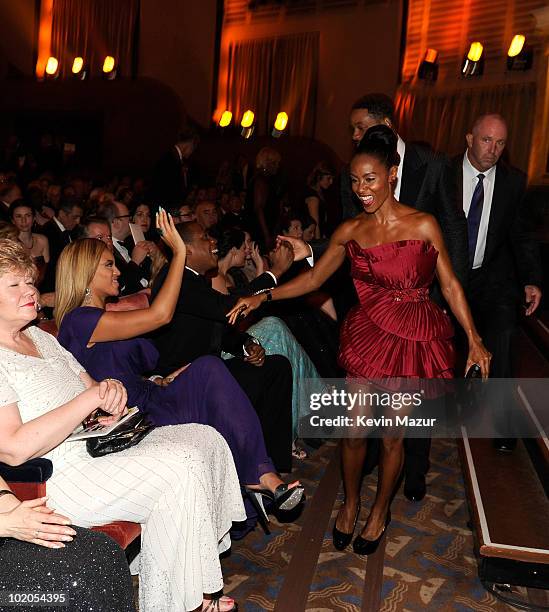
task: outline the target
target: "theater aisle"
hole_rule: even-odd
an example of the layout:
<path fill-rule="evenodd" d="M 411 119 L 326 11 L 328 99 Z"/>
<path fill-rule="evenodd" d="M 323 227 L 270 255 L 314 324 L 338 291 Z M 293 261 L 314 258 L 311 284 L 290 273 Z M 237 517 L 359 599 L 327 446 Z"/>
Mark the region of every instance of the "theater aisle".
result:
<path fill-rule="evenodd" d="M 467 528 L 468 514 L 456 443 L 449 440 L 433 440 L 427 497 L 421 503 L 411 504 L 399 491 L 392 505 L 392 521 L 383 545 L 367 560 L 354 554 L 350 548 L 340 553 L 331 545 L 331 529 L 342 495 L 337 449 L 334 443 L 326 444 L 293 472 L 306 487 L 308 499 L 306 510 L 295 523 L 280 523 L 272 517 L 272 536 L 265 536 L 259 527 L 242 541 L 234 542 L 231 555 L 222 561 L 226 585 L 225 592 L 238 600 L 240 612 L 271 610 L 278 612 L 321 612 L 336 611 L 359 612 L 414 612 L 424 610 L 443 612 L 474 610 L 481 612 L 501 611 L 511 609 L 485 590 L 478 579 L 471 531 Z M 364 524 L 375 491 L 376 475 L 375 471 L 364 483 L 360 525 Z M 531 602 L 547 600 L 547 592 L 533 592 Z"/>

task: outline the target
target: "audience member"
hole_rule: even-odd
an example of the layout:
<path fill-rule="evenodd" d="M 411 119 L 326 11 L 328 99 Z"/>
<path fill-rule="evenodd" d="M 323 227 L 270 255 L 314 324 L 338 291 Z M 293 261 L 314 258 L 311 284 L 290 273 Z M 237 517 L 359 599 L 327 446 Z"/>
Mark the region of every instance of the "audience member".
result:
<path fill-rule="evenodd" d="M 10 183 L 0 189 L 0 220 L 3 221 L 10 222 L 9 208 L 13 202 L 22 199 L 22 192 L 18 185 L 14 183 Z"/>
<path fill-rule="evenodd" d="M 75 612 L 112 609 L 118 612 L 134 612 L 133 591 L 128 565 L 122 549 L 110 538 L 103 534 L 86 529 L 70 527 L 70 519 L 57 513 L 47 506 L 47 497 L 20 502 L 0 476 L 0 562 L 2 569 L 0 580 L 0 589 L 5 592 L 49 592 L 66 593 L 67 601 L 63 604 Z M 91 563 L 90 559 L 105 561 Z"/>
<path fill-rule="evenodd" d="M 128 207 L 124 204 L 116 202 L 103 204 L 99 209 L 99 215 L 104 217 L 110 222 L 116 267 L 120 270 L 122 279 L 121 294 L 126 295 L 138 292 L 149 286 L 151 274 L 151 256 L 158 252 L 158 247 L 152 242 L 147 240 L 139 242 L 131 248 L 130 213 Z"/>
<path fill-rule="evenodd" d="M 18 239 L 23 245 L 37 267 L 38 273 L 36 281 L 36 285 L 39 287 L 45 275 L 47 266 L 50 260 L 48 239 L 44 235 L 32 232 L 35 216 L 34 209 L 23 200 L 16 200 L 10 207 L 10 216 L 13 223 L 19 232 Z"/>
<path fill-rule="evenodd" d="M 304 491 L 297 482 L 287 487 L 276 474 L 272 463 L 267 454 L 259 421 L 248 399 L 219 358 L 206 355 L 189 364 L 183 364 L 167 376 L 146 380 L 145 373 L 154 372 L 158 354 L 151 341 L 140 337 L 171 321 L 180 290 L 185 260 L 185 246 L 174 226 L 161 210 L 159 214 L 159 226 L 162 230 L 163 240 L 172 248 L 174 255 L 165 280 L 154 303 L 149 309 L 124 312 L 105 312 L 105 300 L 118 295 L 118 274 L 111 252 L 98 240 L 80 240 L 66 248 L 59 261 L 57 301 L 55 315 L 59 330 L 59 342 L 76 357 L 91 375 L 99 379 L 115 374 L 127 388 L 129 405 L 138 405 L 158 425 L 200 423 L 212 426 L 224 436 L 231 449 L 241 484 L 251 490 L 264 489 L 266 494 L 274 497 L 276 506 L 292 510 L 299 502 Z"/>
<path fill-rule="evenodd" d="M 283 194 L 278 175 L 282 156 L 274 149 L 265 146 L 256 156 L 255 173 L 249 184 L 247 209 L 251 212 L 253 211 L 255 224 L 254 233 L 262 238 L 263 245 L 269 249 L 272 245 L 274 232 L 281 216 L 282 208 L 282 198 Z"/>
<path fill-rule="evenodd" d="M 156 201 L 160 202 L 167 208 L 172 208 L 178 206 L 184 201 L 192 186 L 196 182 L 198 173 L 191 163 L 191 157 L 199 141 L 197 134 L 193 129 L 189 128 L 181 131 L 175 144 L 162 158 L 155 168 L 152 189 L 152 195 Z"/>
<path fill-rule="evenodd" d="M 320 162 L 314 167 L 307 180 L 307 189 L 304 196 L 305 210 L 315 222 L 316 226 L 314 238 L 319 238 L 326 237 L 327 231 L 327 207 L 324 192 L 332 185 L 334 176 L 334 170 L 325 162 Z"/>
<path fill-rule="evenodd" d="M 292 378 L 290 364 L 283 356 L 266 356 L 263 347 L 248 334 L 239 332 L 226 323 L 226 314 L 236 302 L 237 297 L 221 295 L 208 284 L 204 274 L 217 267 L 217 252 L 215 239 L 210 238 L 197 222 L 192 222 L 176 226 L 187 246 L 187 262 L 183 278 L 183 289 L 180 293 L 173 318 L 169 324 L 159 329 L 152 336 L 160 355 L 157 368 L 160 375 L 167 375 L 183 364 L 188 363 L 203 355 L 220 356 L 222 350 L 235 356 L 225 362 L 229 370 L 247 394 L 257 412 L 263 428 L 267 450 L 277 469 L 282 472 L 291 471 L 291 404 Z M 252 282 L 251 291 L 274 287 L 277 277 L 286 270 L 273 269 L 270 273 L 265 273 Z M 159 274 L 152 289 L 153 305 L 165 280 L 168 271 L 166 266 Z"/>
<path fill-rule="evenodd" d="M 202 200 L 195 204 L 194 211 L 196 222 L 199 223 L 202 228 L 207 231 L 218 223 L 219 217 L 217 207 L 214 201 Z"/>
<path fill-rule="evenodd" d="M 45 456 L 54 462 L 53 475 L 48 482 L 48 495 L 52 506 L 62 515 L 71 517 L 75 524 L 84 527 L 120 520 L 142 523 L 143 527 L 139 560 L 140 611 L 167 610 L 195 610 L 204 603 L 204 594 L 217 594 L 224 586 L 218 554 L 229 547 L 228 533 L 233 521 L 243 521 L 245 515 L 232 455 L 225 441 L 213 428 L 194 424 L 156 428 L 135 446 L 120 452 L 92 459 L 83 442 L 66 442 L 67 438 L 81 422 L 98 408 L 108 413 L 109 417 L 99 417 L 103 423 L 112 423 L 126 412 L 127 393 L 120 381 L 110 379 L 97 383 L 74 358 L 48 333 L 29 325 L 35 318 L 39 295 L 33 284 L 35 268 L 22 245 L 4 239 L 0 244 L 0 440 L 0 460 L 10 465 L 18 465 L 33 457 Z M 223 598 L 218 609 L 233 610 L 234 602 Z"/>
<path fill-rule="evenodd" d="M 54 217 L 48 222 L 42 226 L 41 230 L 48 240 L 50 261 L 41 288 L 45 292 L 51 292 L 55 290 L 55 270 L 58 259 L 64 247 L 71 242 L 76 235 L 76 231 L 83 213 L 82 205 L 77 201 L 73 199 L 69 199 L 62 202 Z"/>

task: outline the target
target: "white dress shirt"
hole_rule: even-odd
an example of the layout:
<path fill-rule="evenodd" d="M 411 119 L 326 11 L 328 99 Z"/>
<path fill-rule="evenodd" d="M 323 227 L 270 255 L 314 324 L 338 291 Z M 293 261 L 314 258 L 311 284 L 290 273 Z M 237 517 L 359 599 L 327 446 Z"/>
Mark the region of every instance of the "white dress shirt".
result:
<path fill-rule="evenodd" d="M 484 195 L 483 207 L 482 211 L 473 264 L 473 269 L 480 268 L 482 265 L 486 246 L 487 234 L 492 202 L 497 167 L 495 165 L 486 171 L 482 172 L 485 177 L 483 181 Z M 466 152 L 463 159 L 463 209 L 467 218 L 468 216 L 473 194 L 479 180 L 478 175 L 482 173 L 474 167 L 471 163 Z"/>
<path fill-rule="evenodd" d="M 54 221 L 62 232 L 68 231 L 66 229 L 56 216 L 54 216 L 53 219 Z M 69 241 L 70 242 L 72 242 L 72 240 L 69 233 L 68 235 Z"/>
<path fill-rule="evenodd" d="M 400 157 L 400 162 L 397 171 L 397 181 L 395 186 L 394 195 L 395 199 L 399 200 L 401 188 L 404 158 L 406 146 L 404 141 L 398 135 L 397 147 L 397 151 Z"/>

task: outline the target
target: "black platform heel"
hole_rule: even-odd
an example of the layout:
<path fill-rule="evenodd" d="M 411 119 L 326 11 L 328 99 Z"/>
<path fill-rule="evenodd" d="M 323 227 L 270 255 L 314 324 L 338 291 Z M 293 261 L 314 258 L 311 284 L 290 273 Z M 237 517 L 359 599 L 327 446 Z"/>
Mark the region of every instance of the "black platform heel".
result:
<path fill-rule="evenodd" d="M 305 498 L 304 487 L 300 485 L 295 487 L 289 488 L 287 484 L 281 484 L 275 489 L 274 493 L 266 489 L 253 489 L 245 487 L 246 493 L 258 515 L 258 519 L 266 535 L 270 535 L 270 531 L 267 524 L 269 519 L 263 503 L 263 497 L 266 497 L 272 501 L 275 508 L 282 511 L 290 511 L 297 507 Z"/>
<path fill-rule="evenodd" d="M 357 522 L 360 510 L 360 503 L 357 508 L 352 530 L 349 534 L 341 531 L 336 527 L 337 521 L 337 516 L 333 528 L 332 534 L 333 544 L 337 551 L 341 551 L 345 549 L 351 542 Z"/>
<path fill-rule="evenodd" d="M 373 540 L 368 540 L 359 536 L 354 540 L 353 545 L 353 550 L 356 554 L 363 555 L 370 555 L 375 553 L 380 543 L 386 532 L 387 528 L 391 521 L 391 513 L 389 509 L 386 519 L 384 527 L 381 533 L 377 539 Z"/>

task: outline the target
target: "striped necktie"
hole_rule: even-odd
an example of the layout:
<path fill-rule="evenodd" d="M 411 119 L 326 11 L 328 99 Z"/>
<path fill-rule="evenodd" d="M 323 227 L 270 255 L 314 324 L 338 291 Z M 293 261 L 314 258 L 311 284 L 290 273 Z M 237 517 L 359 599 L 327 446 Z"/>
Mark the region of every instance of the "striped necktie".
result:
<path fill-rule="evenodd" d="M 468 237 L 469 255 L 470 267 L 473 266 L 479 230 L 484 200 L 484 189 L 483 182 L 485 175 L 481 173 L 477 175 L 478 182 L 473 193 L 467 218 L 468 230 Z"/>

